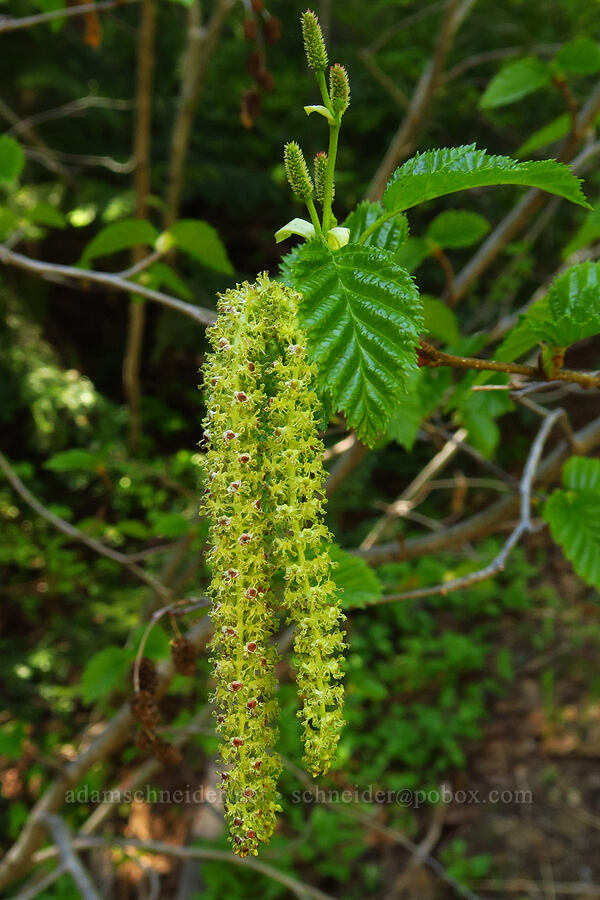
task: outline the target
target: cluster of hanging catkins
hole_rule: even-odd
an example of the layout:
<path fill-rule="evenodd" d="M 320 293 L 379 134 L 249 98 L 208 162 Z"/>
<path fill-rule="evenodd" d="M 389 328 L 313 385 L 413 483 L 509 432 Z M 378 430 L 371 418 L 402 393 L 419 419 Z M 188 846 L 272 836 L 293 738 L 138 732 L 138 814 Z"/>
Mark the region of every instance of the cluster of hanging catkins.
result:
<path fill-rule="evenodd" d="M 282 764 L 275 750 L 277 732 L 276 667 L 279 655 L 271 639 L 278 625 L 277 609 L 284 607 L 295 627 L 295 661 L 304 730 L 305 762 L 313 776 L 326 771 L 333 758 L 342 721 L 341 653 L 344 647 L 340 623 L 342 617 L 331 577 L 330 535 L 324 523 L 322 444 L 316 433 L 320 407 L 313 387 L 315 371 L 306 358 L 305 341 L 296 324 L 297 294 L 263 274 L 253 286 L 246 283 L 220 297 L 218 321 L 207 331 L 213 349 L 204 368 L 208 410 L 205 425 L 207 485 L 204 510 L 211 520 L 212 618 L 215 631 L 211 652 L 215 678 L 215 713 L 221 738 L 222 784 L 234 850 L 244 857 L 272 836 L 278 807 L 277 782 Z"/>

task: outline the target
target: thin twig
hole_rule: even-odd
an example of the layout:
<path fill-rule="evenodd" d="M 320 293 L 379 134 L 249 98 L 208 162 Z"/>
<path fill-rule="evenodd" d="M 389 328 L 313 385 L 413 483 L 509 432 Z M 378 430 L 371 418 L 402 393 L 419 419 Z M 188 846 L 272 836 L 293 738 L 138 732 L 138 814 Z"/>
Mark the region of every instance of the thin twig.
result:
<path fill-rule="evenodd" d="M 183 314 L 197 322 L 206 325 L 212 324 L 216 318 L 216 314 L 212 311 L 186 302 L 149 288 L 141 284 L 127 280 L 118 275 L 35 260 L 11 250 L 4 244 L 0 244 L 0 262 L 26 270 L 46 278 L 60 277 L 83 282 L 90 282 L 100 284 L 107 288 L 128 293 L 137 294 Z"/>
<path fill-rule="evenodd" d="M 130 110 L 133 105 L 132 101 L 98 96 L 86 96 L 16 121 L 6 134 L 18 136 L 26 132 L 34 126 L 65 117 L 77 114 L 91 108 L 97 108 L 123 110 Z"/>
<path fill-rule="evenodd" d="M 556 410 L 547 415 L 542 424 L 531 448 L 523 474 L 520 487 L 520 520 L 511 533 L 500 552 L 489 565 L 475 572 L 437 585 L 384 596 L 374 601 L 376 605 L 422 598 L 438 595 L 444 596 L 457 590 L 462 590 L 495 576 L 504 570 L 511 552 L 524 535 L 539 530 L 531 521 L 531 494 L 533 481 L 538 468 L 542 451 L 546 440 L 553 427 L 564 414 L 563 410 Z"/>
<path fill-rule="evenodd" d="M 438 533 L 421 535 L 405 540 L 396 540 L 374 546 L 366 550 L 360 548 L 352 551 L 355 555 L 366 559 L 369 564 L 375 566 L 392 561 L 402 561 L 414 559 L 461 547 L 472 540 L 481 538 L 497 530 L 499 524 L 506 521 L 518 508 L 518 499 L 511 494 L 488 505 L 482 511 L 478 512 Z M 571 454 L 569 443 L 564 440 L 552 451 L 539 467 L 535 480 L 535 484 L 547 484 L 557 477 L 565 461 Z M 600 445 L 600 416 L 575 434 L 574 438 L 581 454 L 589 453 Z"/>
<path fill-rule="evenodd" d="M 386 512 L 371 529 L 360 545 L 360 550 L 367 550 L 375 545 L 394 519 L 404 515 L 416 505 L 418 497 L 422 492 L 428 481 L 444 468 L 458 451 L 461 442 L 467 435 L 466 429 L 460 428 L 455 435 L 450 436 L 444 446 L 417 475 L 394 503 L 389 506 Z"/>
<path fill-rule="evenodd" d="M 73 849 L 82 850 L 95 848 L 118 847 L 128 851 L 135 849 L 145 853 L 152 853 L 184 859 L 216 860 L 222 863 L 252 870 L 277 882 L 292 891 L 297 897 L 306 896 L 319 900 L 334 900 L 333 896 L 251 857 L 243 859 L 230 852 L 215 849 L 177 846 L 164 842 L 114 838 L 109 835 L 105 838 L 88 836 L 74 836 L 72 840 Z M 58 855 L 57 848 L 52 847 L 44 851 L 43 858 L 48 859 Z"/>
<path fill-rule="evenodd" d="M 100 895 L 93 884 L 90 876 L 75 852 L 69 830 L 65 822 L 55 814 L 47 814 L 42 818 L 48 827 L 57 846 L 57 850 L 65 868 L 72 877 L 84 900 L 101 900 Z"/>
<path fill-rule="evenodd" d="M 155 9 L 154 0 L 142 0 L 137 51 L 137 72 L 136 111 L 133 146 L 133 157 L 136 162 L 134 175 L 135 211 L 137 219 L 146 219 L 148 212 L 147 201 L 151 186 L 150 168 L 152 90 L 154 63 Z M 129 410 L 128 446 L 133 455 L 137 452 L 141 435 L 141 390 L 140 381 L 142 350 L 145 325 L 145 305 L 137 296 L 130 299 L 128 314 L 128 325 L 122 373 L 123 387 Z M 134 268 L 147 256 L 143 246 L 139 245 L 132 249 L 131 261 Z"/>
<path fill-rule="evenodd" d="M 545 374 L 539 367 L 509 362 L 505 362 L 458 356 L 442 352 L 425 341 L 421 339 L 418 355 L 419 365 L 433 368 L 441 366 L 482 371 L 492 371 L 513 374 L 518 374 L 539 379 Z M 600 373 L 585 373 L 564 369 L 560 369 L 549 376 L 548 380 L 578 384 L 585 388 L 600 388 Z"/>
<path fill-rule="evenodd" d="M 139 0 L 99 0 L 99 2 L 86 4 L 78 6 L 66 6 L 62 8 L 34 15 L 23 17 L 0 16 L 0 34 L 22 29 L 64 18 L 85 15 L 91 12 L 100 12 L 130 3 L 139 2 Z"/>

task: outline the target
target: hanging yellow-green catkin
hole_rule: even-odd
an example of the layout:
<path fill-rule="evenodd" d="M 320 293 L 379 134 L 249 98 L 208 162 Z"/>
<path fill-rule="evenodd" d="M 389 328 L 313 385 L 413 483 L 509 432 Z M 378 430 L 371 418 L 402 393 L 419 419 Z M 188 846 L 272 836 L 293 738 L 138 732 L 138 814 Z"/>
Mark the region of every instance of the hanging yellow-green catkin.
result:
<path fill-rule="evenodd" d="M 252 286 L 246 283 L 220 297 L 218 321 L 207 331 L 213 349 L 203 371 L 209 398 L 205 426 L 207 489 L 204 512 L 210 517 L 212 618 L 215 630 L 211 651 L 217 685 L 214 694 L 218 727 L 221 737 L 222 783 L 234 850 L 241 855 L 252 853 L 273 834 L 277 809 L 277 780 L 282 766 L 275 751 L 277 706 L 275 697 L 277 652 L 269 641 L 277 626 L 273 585 L 277 573 L 285 576 L 282 603 L 296 627 L 295 650 L 307 766 L 314 775 L 327 771 L 334 755 L 342 722 L 341 654 L 344 647 L 340 626 L 342 616 L 331 576 L 330 535 L 324 523 L 322 444 L 317 435 L 319 403 L 314 390 L 315 370 L 307 361 L 304 338 L 295 321 L 299 295 L 264 274 Z"/>
<path fill-rule="evenodd" d="M 225 803 L 234 849 L 239 855 L 256 854 L 260 843 L 269 840 L 274 828 L 277 808 L 277 781 L 282 764 L 275 753 L 277 705 L 274 697 L 277 654 L 269 639 L 277 624 L 270 585 L 270 569 L 266 554 L 266 521 L 263 506 L 266 494 L 263 468 L 265 457 L 264 436 L 261 419 L 266 403 L 263 372 L 267 331 L 260 285 L 244 285 L 220 297 L 218 322 L 207 331 L 213 349 L 203 371 L 209 397 L 204 437 L 209 448 L 205 458 L 208 484 L 204 510 L 212 521 L 210 539 L 213 546 L 209 556 L 212 573 L 210 591 L 213 602 L 211 614 L 215 632 L 211 650 L 217 685 L 214 695 L 218 730 L 221 734 L 222 785 L 225 790 Z"/>
<path fill-rule="evenodd" d="M 282 569 L 285 579 L 284 604 L 296 626 L 295 645 L 298 689 L 302 699 L 302 707 L 299 713 L 304 725 L 305 764 L 314 776 L 327 771 L 334 756 L 342 724 L 343 689 L 341 684 L 343 640 L 340 623 L 343 618 L 331 576 L 332 566 L 328 548 L 332 537 L 323 521 L 325 472 L 322 465 L 323 445 L 317 435 L 320 406 L 314 387 L 316 372 L 306 357 L 305 337 L 298 329 L 295 319 L 299 295 L 279 285 L 270 297 L 272 317 L 282 349 L 281 356 L 272 363 L 273 394 L 268 407 L 268 425 L 277 449 L 273 456 L 271 493 L 275 564 Z"/>

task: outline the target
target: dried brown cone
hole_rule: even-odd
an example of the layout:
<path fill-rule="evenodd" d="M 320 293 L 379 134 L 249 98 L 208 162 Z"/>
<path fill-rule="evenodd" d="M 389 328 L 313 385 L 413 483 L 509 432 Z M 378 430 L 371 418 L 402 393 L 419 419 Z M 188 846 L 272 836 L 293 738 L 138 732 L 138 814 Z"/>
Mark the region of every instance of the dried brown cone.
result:
<path fill-rule="evenodd" d="M 169 742 L 159 738 L 157 738 L 152 747 L 152 753 L 155 758 L 166 766 L 176 766 L 181 762 L 182 756 L 179 750 Z"/>
<path fill-rule="evenodd" d="M 271 16 L 265 20 L 264 29 L 266 43 L 273 44 L 279 41 L 282 35 L 282 24 L 280 20 L 273 16 Z"/>
<path fill-rule="evenodd" d="M 156 736 L 143 729 L 137 731 L 135 738 L 135 745 L 141 750 L 146 753 L 152 753 L 157 740 Z"/>
<path fill-rule="evenodd" d="M 273 91 L 275 84 L 274 78 L 272 74 L 269 70 L 264 69 L 258 73 L 257 80 L 261 88 L 267 92 Z"/>
<path fill-rule="evenodd" d="M 256 12 L 260 12 L 264 9 L 264 5 L 263 0 L 251 0 L 251 4 L 254 11 Z"/>
<path fill-rule="evenodd" d="M 133 694 L 130 700 L 130 705 L 133 716 L 142 725 L 151 730 L 159 724 L 160 720 L 160 713 L 158 708 L 154 701 L 152 694 L 146 691 L 140 691 Z"/>
<path fill-rule="evenodd" d="M 159 682 L 156 667 L 153 661 L 147 658 L 141 658 L 139 669 L 139 682 L 140 690 L 148 693 L 154 695 L 157 690 Z"/>
<path fill-rule="evenodd" d="M 259 51 L 253 51 L 248 57 L 246 67 L 248 74 L 253 77 L 258 77 L 259 73 L 265 69 L 265 64 L 264 55 Z"/>
<path fill-rule="evenodd" d="M 182 675 L 189 676 L 193 675 L 196 669 L 197 658 L 198 654 L 196 649 L 192 643 L 184 637 L 180 637 L 171 641 L 171 654 L 174 666 L 177 672 Z"/>
<path fill-rule="evenodd" d="M 253 18 L 248 18 L 244 20 L 243 26 L 244 36 L 247 41 L 254 41 L 257 36 L 258 29 L 256 20 Z"/>

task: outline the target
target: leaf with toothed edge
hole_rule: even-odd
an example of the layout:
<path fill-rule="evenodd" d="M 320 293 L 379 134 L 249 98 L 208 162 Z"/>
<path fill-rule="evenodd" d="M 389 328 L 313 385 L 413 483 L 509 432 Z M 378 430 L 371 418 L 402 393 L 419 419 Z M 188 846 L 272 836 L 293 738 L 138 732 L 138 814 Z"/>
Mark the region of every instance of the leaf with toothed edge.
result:
<path fill-rule="evenodd" d="M 484 186 L 505 185 L 515 185 L 535 187 L 564 198 L 585 207 L 590 208 L 581 188 L 581 183 L 568 166 L 553 160 L 518 162 L 508 157 L 492 156 L 472 145 L 426 151 L 416 155 L 397 169 L 390 179 L 383 197 L 384 206 L 389 210 L 404 211 L 426 201 L 455 192 Z"/>
<path fill-rule="evenodd" d="M 300 324 L 307 332 L 309 354 L 317 365 L 320 385 L 330 394 L 335 408 L 345 413 L 349 425 L 355 429 L 358 437 L 371 446 L 385 428 L 395 407 L 395 402 L 405 391 L 408 374 L 417 367 L 415 348 L 423 326 L 422 309 L 417 288 L 408 272 L 395 263 L 392 252 L 353 243 L 333 252 L 320 241 L 312 241 L 297 249 L 286 261 L 284 276 L 288 284 L 302 295 L 299 313 Z"/>
<path fill-rule="evenodd" d="M 556 542 L 560 544 L 566 556 L 579 576 L 589 584 L 600 589 L 600 460 L 574 456 L 564 466 L 562 479 L 565 490 L 557 490 L 549 497 L 543 512 L 543 517 L 550 526 L 552 536 Z"/>

